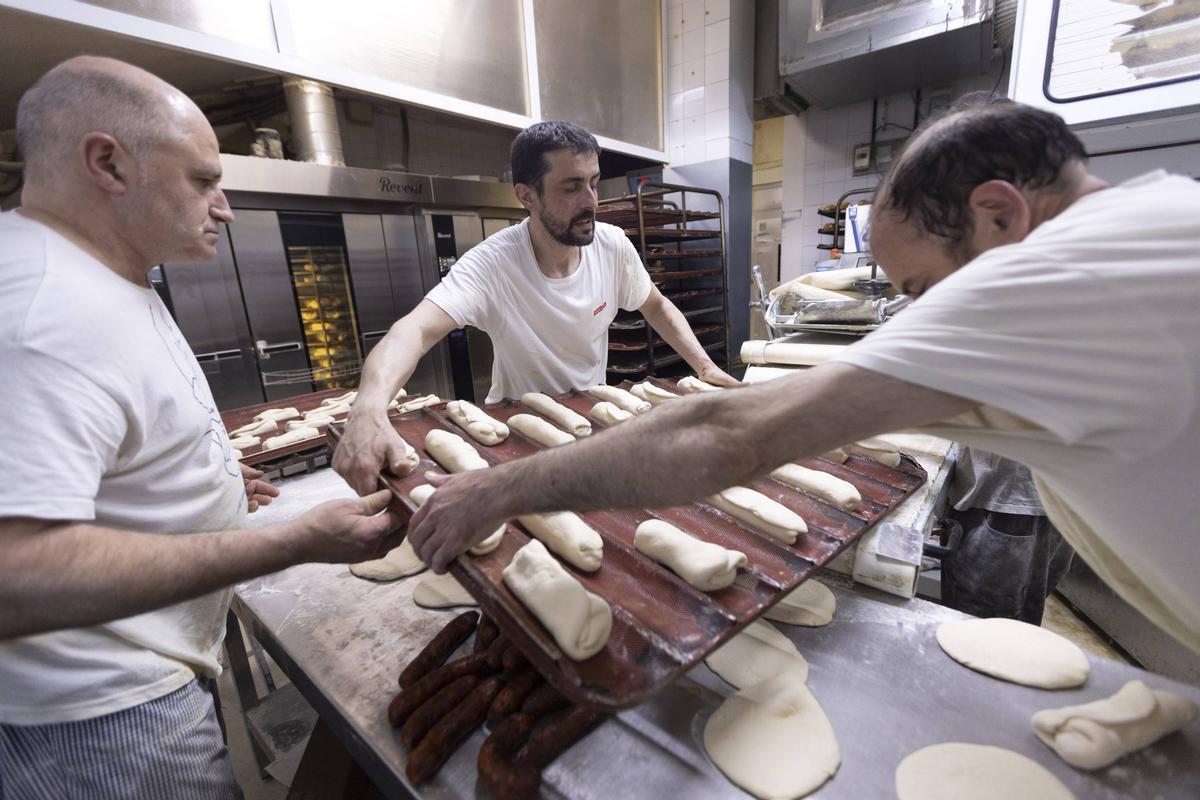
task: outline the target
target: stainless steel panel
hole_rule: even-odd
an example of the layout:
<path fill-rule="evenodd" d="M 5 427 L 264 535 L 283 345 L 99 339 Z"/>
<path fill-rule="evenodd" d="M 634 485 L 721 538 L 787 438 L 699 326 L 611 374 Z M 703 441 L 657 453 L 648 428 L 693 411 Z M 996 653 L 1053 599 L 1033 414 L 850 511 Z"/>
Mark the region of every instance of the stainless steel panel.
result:
<path fill-rule="evenodd" d="M 490 339 L 486 333 L 469 326 L 466 330 L 468 356 L 470 361 L 471 381 L 475 402 L 482 404 L 490 391 L 494 353 Z M 453 225 L 456 253 L 460 258 L 484 239 L 484 228 L 482 219 L 474 214 L 455 214 L 453 218 Z"/>
<path fill-rule="evenodd" d="M 468 251 L 482 241 L 484 237 L 482 222 L 477 214 L 453 214 L 453 226 L 457 256 L 461 258 Z"/>
<path fill-rule="evenodd" d="M 172 262 L 163 265 L 163 274 L 172 309 L 178 326 L 194 352 L 209 382 L 214 398 L 221 410 L 264 402 L 264 397 L 227 231 L 223 226 L 222 234 L 219 238 L 217 260 L 209 262 Z"/>
<path fill-rule="evenodd" d="M 175 26 L 184 29 L 250 45 L 270 51 L 277 51 L 277 44 L 270 0 L 125 0 L 82 0 L 88 4 Z"/>
<path fill-rule="evenodd" d="M 658 150 L 664 149 L 663 127 L 662 42 L 660 3 L 652 0 L 611 0 L 601 3 L 570 3 L 559 0 L 534 0 L 534 12 L 542 118 L 547 119 L 567 119 L 586 128 L 593 133 Z"/>
<path fill-rule="evenodd" d="M 381 218 L 394 306 L 398 318 L 405 316 L 417 306 L 435 282 L 435 278 L 427 283 L 422 274 L 424 267 L 421 247 L 418 242 L 417 219 L 411 215 L 385 215 Z M 412 394 L 435 394 L 444 398 L 450 398 L 449 362 L 445 342 L 439 342 L 419 361 L 405 388 Z M 436 264 L 431 269 L 436 276 Z"/>
<path fill-rule="evenodd" d="M 434 201 L 437 205 L 479 208 L 510 208 L 522 211 L 522 207 L 516 198 L 513 185 L 509 183 L 448 178 L 433 176 L 431 180 Z"/>
<path fill-rule="evenodd" d="M 309 369 L 308 358 L 303 348 L 272 351 L 287 344 L 304 341 L 278 218 L 274 211 L 236 210 L 237 219 L 230 227 L 231 239 L 252 339 L 263 343 L 260 348 L 267 354 L 259 360 L 259 368 L 264 374 Z M 314 391 L 311 380 L 277 385 L 266 380 L 265 394 L 268 401 Z"/>
<path fill-rule="evenodd" d="M 350 275 L 359 334 L 364 357 L 399 316 L 395 305 L 381 217 L 377 215 L 359 214 L 342 214 L 342 220 L 349 259 Z"/>
<path fill-rule="evenodd" d="M 389 171 L 335 166 L 292 161 L 221 154 L 222 173 L 221 188 L 227 192 L 253 192 L 286 195 L 304 195 L 375 200 L 402 203 L 429 203 L 433 200 L 431 180 L 428 176 Z M 455 183 L 480 183 L 469 181 L 459 181 Z"/>
<path fill-rule="evenodd" d="M 371 4 L 368 14 L 356 3 L 332 4 L 323 0 L 292 0 L 285 6 L 297 56 L 301 59 L 350 69 L 363 74 L 401 82 L 409 86 L 521 114 L 527 114 L 525 55 L 521 0 L 397 0 Z"/>

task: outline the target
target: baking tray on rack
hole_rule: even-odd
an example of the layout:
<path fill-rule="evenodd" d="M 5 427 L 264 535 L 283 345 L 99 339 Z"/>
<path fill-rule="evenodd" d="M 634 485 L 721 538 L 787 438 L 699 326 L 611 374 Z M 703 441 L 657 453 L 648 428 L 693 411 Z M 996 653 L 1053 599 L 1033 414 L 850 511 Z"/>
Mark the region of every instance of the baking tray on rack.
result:
<path fill-rule="evenodd" d="M 604 540 L 604 561 L 598 571 L 586 574 L 564 563 L 564 568 L 610 604 L 613 612 L 613 633 L 602 652 L 578 662 L 565 656 L 545 629 L 503 583 L 501 574 L 517 550 L 531 538 L 518 522 L 510 522 L 499 549 L 480 557 L 460 556 L 449 570 L 552 684 L 575 702 L 610 710 L 633 707 L 684 673 L 852 543 L 926 481 L 925 471 L 906 454 L 897 469 L 852 454 L 844 465 L 818 458 L 798 462 L 828 472 L 853 483 L 864 497 L 861 507 L 851 514 L 790 486 L 766 478 L 746 484 L 805 517 L 810 530 L 793 545 L 784 544 L 703 503 L 666 508 L 585 512 L 580 515 Z M 661 518 L 704 540 L 746 553 L 749 565 L 732 586 L 709 594 L 695 589 L 666 568 L 637 552 L 632 544 L 637 524 L 650 518 Z M 424 450 L 425 435 L 434 428 L 460 433 L 492 466 L 529 455 L 545 449 L 514 431 L 501 445 L 481 446 L 447 418 L 444 403 L 391 418 L 396 429 L 418 452 L 421 462 L 411 475 L 400 479 L 385 473 L 380 477 L 398 498 L 392 507 L 406 517 L 416 510 L 408 496 L 429 471 L 444 472 Z M 575 391 L 557 396 L 558 401 L 585 416 L 596 400 L 585 393 Z M 501 420 L 529 410 L 514 401 L 485 406 L 488 413 Z M 675 382 L 652 378 L 654 383 L 672 390 Z M 335 443 L 341 436 L 335 424 L 327 434 Z M 593 420 L 596 435 L 605 427 Z"/>
<path fill-rule="evenodd" d="M 230 410 L 221 413 L 222 422 L 228 432 L 251 422 L 256 415 L 269 409 L 294 407 L 303 414 L 318 408 L 324 399 L 341 395 L 351 390 L 344 388 L 335 388 Z M 255 466 L 297 454 L 321 450 L 328 447 L 328 440 L 321 435 L 313 438 L 270 450 L 265 450 L 259 445 L 243 450 L 240 462 L 248 466 Z"/>

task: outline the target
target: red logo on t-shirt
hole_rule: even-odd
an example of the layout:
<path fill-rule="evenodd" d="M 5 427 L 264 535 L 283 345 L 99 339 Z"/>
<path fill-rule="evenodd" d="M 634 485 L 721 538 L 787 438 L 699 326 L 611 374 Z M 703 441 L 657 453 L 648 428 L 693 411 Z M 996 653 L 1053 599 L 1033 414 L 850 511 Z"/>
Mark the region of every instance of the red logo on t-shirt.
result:
<path fill-rule="evenodd" d="M 604 302 L 593 311 L 593 317 L 598 315 L 607 307 L 607 302 Z"/>

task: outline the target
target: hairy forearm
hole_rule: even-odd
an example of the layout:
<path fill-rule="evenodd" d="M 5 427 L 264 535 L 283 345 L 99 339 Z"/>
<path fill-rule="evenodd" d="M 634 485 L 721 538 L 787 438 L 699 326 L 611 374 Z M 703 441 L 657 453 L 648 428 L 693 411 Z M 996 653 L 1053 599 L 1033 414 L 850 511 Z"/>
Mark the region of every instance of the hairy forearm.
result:
<path fill-rule="evenodd" d="M 699 342 L 683 314 L 669 301 L 664 299 L 649 313 L 643 312 L 651 326 L 664 340 L 672 348 L 698 373 L 702 372 L 706 366 L 712 364 L 712 360 Z"/>
<path fill-rule="evenodd" d="M 301 560 L 286 526 L 192 534 L 150 534 L 116 530 L 88 524 L 62 524 L 22 523 L 9 520 L 0 534 L 0 639 L 89 625 L 131 616 L 205 594 L 240 581 L 285 568 Z"/>
<path fill-rule="evenodd" d="M 352 413 L 384 413 L 388 404 L 411 376 L 423 352 L 420 333 L 412 327 L 397 323 L 377 344 L 364 362 L 361 379 Z"/>

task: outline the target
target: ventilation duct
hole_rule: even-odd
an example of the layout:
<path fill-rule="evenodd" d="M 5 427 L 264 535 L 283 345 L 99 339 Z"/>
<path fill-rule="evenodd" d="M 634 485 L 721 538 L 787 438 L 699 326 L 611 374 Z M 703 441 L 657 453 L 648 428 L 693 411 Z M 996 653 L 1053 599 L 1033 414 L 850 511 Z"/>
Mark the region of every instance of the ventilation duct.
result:
<path fill-rule="evenodd" d="M 302 78 L 291 77 L 284 79 L 283 84 L 292 130 L 293 147 L 301 161 L 333 166 L 345 166 L 335 102 L 332 88 L 322 83 Z"/>

